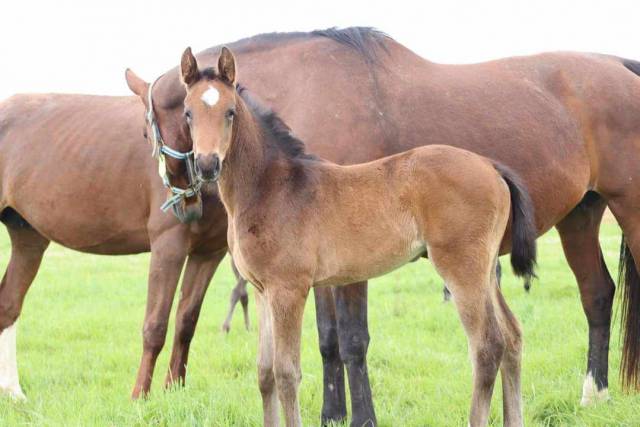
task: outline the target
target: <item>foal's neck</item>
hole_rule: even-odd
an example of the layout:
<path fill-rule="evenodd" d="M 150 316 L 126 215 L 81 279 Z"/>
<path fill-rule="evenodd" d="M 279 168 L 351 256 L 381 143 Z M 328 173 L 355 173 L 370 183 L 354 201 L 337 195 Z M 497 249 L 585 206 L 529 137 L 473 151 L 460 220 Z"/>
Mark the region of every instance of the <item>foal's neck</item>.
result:
<path fill-rule="evenodd" d="M 219 190 L 220 196 L 229 214 L 233 216 L 235 212 L 240 212 L 257 203 L 257 197 L 262 196 L 279 172 L 281 166 L 291 159 L 275 147 L 274 137 L 269 131 L 264 129 L 260 120 L 243 101 L 239 99 L 231 142 L 225 157 L 219 181 Z"/>

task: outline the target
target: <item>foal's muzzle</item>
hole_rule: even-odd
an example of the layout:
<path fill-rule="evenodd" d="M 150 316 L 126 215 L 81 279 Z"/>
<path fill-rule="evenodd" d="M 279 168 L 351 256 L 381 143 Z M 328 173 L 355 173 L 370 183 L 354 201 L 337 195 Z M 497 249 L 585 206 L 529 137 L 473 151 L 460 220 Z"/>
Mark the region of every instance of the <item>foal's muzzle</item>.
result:
<path fill-rule="evenodd" d="M 219 156 L 216 154 L 198 154 L 196 158 L 195 165 L 196 172 L 198 179 L 202 182 L 206 183 L 211 182 L 215 182 L 219 177 L 221 170 L 221 162 Z"/>

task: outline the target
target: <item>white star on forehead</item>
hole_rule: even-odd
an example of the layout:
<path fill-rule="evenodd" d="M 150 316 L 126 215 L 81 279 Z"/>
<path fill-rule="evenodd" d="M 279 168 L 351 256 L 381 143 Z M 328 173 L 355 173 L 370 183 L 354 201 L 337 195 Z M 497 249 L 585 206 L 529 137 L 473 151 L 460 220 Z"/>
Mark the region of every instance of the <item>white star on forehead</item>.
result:
<path fill-rule="evenodd" d="M 209 106 L 213 106 L 218 102 L 219 98 L 219 94 L 218 90 L 211 86 L 209 86 L 209 88 L 202 94 L 201 99 L 205 104 Z"/>

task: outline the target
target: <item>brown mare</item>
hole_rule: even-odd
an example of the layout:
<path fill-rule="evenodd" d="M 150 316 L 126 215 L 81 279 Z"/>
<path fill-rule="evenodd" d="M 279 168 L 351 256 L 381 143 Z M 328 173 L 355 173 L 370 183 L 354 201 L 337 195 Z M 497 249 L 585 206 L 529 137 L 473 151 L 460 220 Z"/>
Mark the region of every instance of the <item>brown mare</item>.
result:
<path fill-rule="evenodd" d="M 228 214 L 228 247 L 241 274 L 257 288 L 260 309 L 258 373 L 266 426 L 279 426 L 279 400 L 283 407 L 287 426 L 302 426 L 297 395 L 300 379 L 300 343 L 305 302 L 311 287 L 349 284 L 378 276 L 425 255 L 429 257 L 450 288 L 467 334 L 474 373 L 474 384 L 469 425 L 486 426 L 496 373 L 501 369 L 504 399 L 504 425 L 522 426 L 520 379 L 521 339 L 519 325 L 500 294 L 496 274 L 497 260 L 513 206 L 511 249 L 514 272 L 529 278 L 533 273 L 536 234 L 530 197 L 513 173 L 485 158 L 458 148 L 436 145 L 423 147 L 368 163 L 343 167 L 308 155 L 303 144 L 274 112 L 260 107 L 236 86 L 236 62 L 230 50 L 222 48 L 217 73 L 212 67 L 201 71 L 189 47 L 182 56 L 181 73 L 187 92 L 183 107 L 192 137 L 199 181 L 218 183 L 218 193 Z"/>
<path fill-rule="evenodd" d="M 583 405 L 607 398 L 609 337 L 614 284 L 603 258 L 598 239 L 599 226 L 606 206 L 610 206 L 624 230 L 631 252 L 625 251 L 627 277 L 622 287 L 626 315 L 622 318 L 624 334 L 622 383 L 637 389 L 640 354 L 640 281 L 630 253 L 640 256 L 640 235 L 635 226 L 640 204 L 640 190 L 627 184 L 639 174 L 640 155 L 633 142 L 640 139 L 640 63 L 609 56 L 566 52 L 509 58 L 471 65 L 447 65 L 428 62 L 385 35 L 370 29 L 351 29 L 255 36 L 229 45 L 243 65 L 241 81 L 277 111 L 315 154 L 340 164 L 361 163 L 426 144 L 454 144 L 508 165 L 524 179 L 536 208 L 536 223 L 539 235 L 556 225 L 569 264 L 576 277 L 589 327 L 589 347 L 582 401 Z M 318 328 L 324 367 L 323 419 L 342 419 L 346 413 L 342 360 L 348 369 L 354 426 L 375 418 L 368 383 L 366 356 L 368 341 L 365 283 L 356 286 L 314 289 L 318 316 Z M 184 152 L 193 149 L 183 114 L 184 91 L 176 68 L 162 77 L 154 88 L 155 112 L 166 144 Z M 209 49 L 196 56 L 202 66 L 215 66 L 220 47 Z"/>
<path fill-rule="evenodd" d="M 148 392 L 156 358 L 164 343 L 173 296 L 186 258 L 186 265 L 176 318 L 175 337 L 166 383 L 184 380 L 189 347 L 205 291 L 218 264 L 226 252 L 226 221 L 224 211 L 218 202 L 206 199 L 203 219 L 190 225 L 181 224 L 172 214 L 161 212 L 159 208 L 168 195 L 158 176 L 158 163 L 151 156 L 138 121 L 145 111 L 136 97 L 108 97 L 73 95 L 18 95 L 0 104 L 0 169 L 2 173 L 0 202 L 2 210 L 0 218 L 7 227 L 12 246 L 11 258 L 0 288 L 0 331 L 14 324 L 20 312 L 25 295 L 36 274 L 46 248 L 51 240 L 70 248 L 89 253 L 119 255 L 151 251 L 148 300 L 143 332 L 143 355 L 133 397 Z M 22 397 L 15 360 L 15 327 L 2 333 L 0 351 L 0 387 L 17 397 Z M 180 216 L 190 216 L 189 211 L 180 211 Z"/>

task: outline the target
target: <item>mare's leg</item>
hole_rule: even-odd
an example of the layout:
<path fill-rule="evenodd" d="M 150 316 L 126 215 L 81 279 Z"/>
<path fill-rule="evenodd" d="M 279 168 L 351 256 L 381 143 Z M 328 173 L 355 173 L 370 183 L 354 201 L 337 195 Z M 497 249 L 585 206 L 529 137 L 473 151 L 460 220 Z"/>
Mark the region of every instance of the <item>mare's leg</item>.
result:
<path fill-rule="evenodd" d="M 257 364 L 259 388 L 261 393 L 263 405 L 263 425 L 267 427 L 275 427 L 279 425 L 279 402 L 277 394 L 274 372 L 274 349 L 271 310 L 265 295 L 259 292 L 255 292 L 255 298 L 258 314 L 258 326 L 259 340 Z"/>
<path fill-rule="evenodd" d="M 314 289 L 317 327 L 319 338 L 319 345 L 323 363 L 323 403 L 321 415 L 321 422 L 323 426 L 332 422 L 339 423 L 347 416 L 344 375 L 344 366 L 340 357 L 336 311 L 335 303 L 332 288 L 328 287 L 318 287 Z"/>
<path fill-rule="evenodd" d="M 285 418 L 286 427 L 298 427 L 302 425 L 298 397 L 298 390 L 301 379 L 300 358 L 302 322 L 304 308 L 310 285 L 293 284 L 285 283 L 272 283 L 267 290 L 267 297 L 271 311 L 274 352 L 273 369 L 279 399 L 282 405 Z"/>
<path fill-rule="evenodd" d="M 234 310 L 236 305 L 240 300 L 243 310 L 245 326 L 246 330 L 249 330 L 248 304 L 247 281 L 241 276 L 232 260 L 231 261 L 231 266 L 237 281 L 230 298 L 230 306 L 225 320 L 222 326 L 222 330 L 227 333 L 230 331 L 230 325 Z"/>
<path fill-rule="evenodd" d="M 143 354 L 135 385 L 132 394 L 133 400 L 147 395 L 150 389 L 153 374 L 157 357 L 165 342 L 170 312 L 177 285 L 186 256 L 186 249 L 183 235 L 178 231 L 171 231 L 177 229 L 167 230 L 151 243 L 151 257 L 149 277 L 147 303 L 143 331 Z"/>
<path fill-rule="evenodd" d="M 488 254 L 478 254 L 477 247 L 475 253 L 452 245 L 441 247 L 429 246 L 429 256 L 438 271 L 445 280 L 452 294 L 468 339 L 468 343 L 472 361 L 474 384 L 470 413 L 469 425 L 473 427 L 487 425 L 491 399 L 496 378 L 506 347 L 505 339 L 496 314 L 498 308 L 494 302 L 495 284 L 491 283 L 492 267 L 485 266 L 482 258 L 490 259 Z M 461 265 L 460 260 L 465 260 L 467 265 Z"/>
<path fill-rule="evenodd" d="M 611 316 L 615 286 L 604 261 L 598 240 L 599 226 L 607 202 L 595 193 L 589 193 L 573 211 L 557 225 L 566 258 L 576 278 L 579 288 L 583 307 L 589 327 L 589 345 L 586 377 L 584 383 L 581 405 L 589 405 L 608 398 L 608 362 Z"/>
<path fill-rule="evenodd" d="M 375 426 L 377 423 L 373 404 L 366 360 L 366 356 L 370 339 L 368 331 L 367 310 L 367 281 L 335 288 L 334 292 L 336 304 L 340 357 L 347 370 L 351 400 L 352 414 L 351 426 Z"/>
<path fill-rule="evenodd" d="M 44 252 L 50 242 L 34 230 L 29 225 L 18 226 L 14 227 L 8 225 L 8 230 L 11 240 L 12 248 L 11 257 L 6 271 L 0 285 L 0 393 L 5 393 L 17 399 L 25 398 L 19 383 L 16 354 L 16 323 L 24 301 L 25 296 L 38 271 Z"/>
<path fill-rule="evenodd" d="M 621 321 L 623 330 L 623 344 L 621 366 L 621 375 L 623 388 L 627 389 L 640 390 L 640 273 L 637 268 L 640 264 L 640 195 L 634 194 L 636 187 L 632 185 L 627 185 L 624 191 L 609 199 L 608 204 L 621 227 L 624 235 L 624 241 L 621 251 L 621 277 L 620 290 L 622 297 Z"/>
<path fill-rule="evenodd" d="M 179 304 L 177 309 L 174 341 L 170 364 L 165 383 L 168 386 L 175 382 L 183 385 L 185 381 L 189 349 L 196 327 L 204 297 L 214 273 L 226 253 L 226 249 L 213 253 L 198 253 L 190 254 L 187 261 L 180 294 Z"/>

